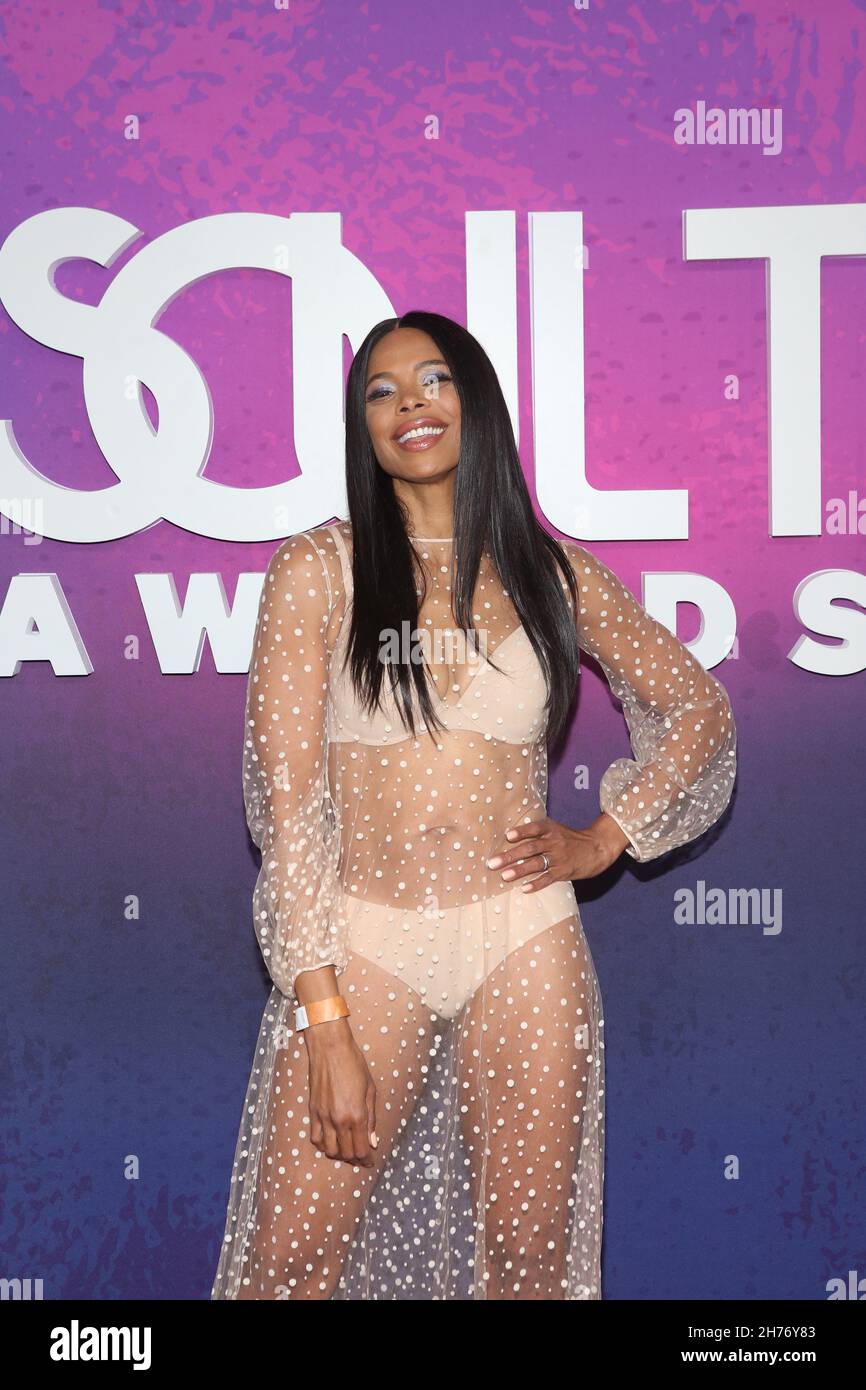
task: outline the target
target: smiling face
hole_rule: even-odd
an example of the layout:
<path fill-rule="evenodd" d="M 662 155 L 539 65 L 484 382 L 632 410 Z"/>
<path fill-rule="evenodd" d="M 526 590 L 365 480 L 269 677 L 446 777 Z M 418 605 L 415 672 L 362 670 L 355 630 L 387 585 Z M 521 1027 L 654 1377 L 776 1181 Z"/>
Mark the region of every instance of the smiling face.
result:
<path fill-rule="evenodd" d="M 396 480 L 439 482 L 456 468 L 460 451 L 460 400 L 448 368 L 435 342 L 425 332 L 410 328 L 396 328 L 380 339 L 370 355 L 366 388 L 366 419 L 375 455 L 382 469 Z"/>

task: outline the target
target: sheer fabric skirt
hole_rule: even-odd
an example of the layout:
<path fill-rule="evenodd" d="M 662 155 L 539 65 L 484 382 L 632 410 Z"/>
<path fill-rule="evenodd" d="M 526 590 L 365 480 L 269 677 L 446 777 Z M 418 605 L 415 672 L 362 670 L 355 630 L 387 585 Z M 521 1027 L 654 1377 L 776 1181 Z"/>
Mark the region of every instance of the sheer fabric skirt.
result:
<path fill-rule="evenodd" d="M 352 956 L 338 983 L 350 1006 L 352 1032 L 376 1083 L 378 1149 L 372 1170 L 328 1159 L 309 1143 L 307 1054 L 303 1039 L 293 1033 L 290 1002 L 274 987 L 263 1015 L 234 1157 L 224 1238 L 211 1296 L 215 1299 L 414 1300 L 600 1300 L 604 1139 L 604 1046 L 602 1009 L 596 974 L 570 882 L 523 895 L 519 882 L 502 895 L 443 910 L 429 900 L 422 912 L 347 898 Z"/>

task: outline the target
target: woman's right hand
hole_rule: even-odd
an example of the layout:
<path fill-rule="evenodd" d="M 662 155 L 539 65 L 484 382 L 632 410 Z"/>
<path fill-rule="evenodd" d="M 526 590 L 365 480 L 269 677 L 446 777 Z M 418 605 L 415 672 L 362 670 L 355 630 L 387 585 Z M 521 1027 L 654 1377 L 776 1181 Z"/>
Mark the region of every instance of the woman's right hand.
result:
<path fill-rule="evenodd" d="M 311 1143 L 328 1158 L 371 1168 L 374 1163 L 374 1150 L 378 1143 L 375 1128 L 376 1088 L 365 1059 L 351 1032 L 348 1018 L 339 1018 L 308 1027 L 303 1033 L 308 1051 L 310 1095 Z"/>

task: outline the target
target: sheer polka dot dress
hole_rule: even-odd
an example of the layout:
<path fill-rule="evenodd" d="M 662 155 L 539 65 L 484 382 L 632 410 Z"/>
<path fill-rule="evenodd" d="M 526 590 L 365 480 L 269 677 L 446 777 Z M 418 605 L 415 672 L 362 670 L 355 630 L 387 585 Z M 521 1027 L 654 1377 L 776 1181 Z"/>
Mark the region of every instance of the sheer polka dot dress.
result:
<path fill-rule="evenodd" d="M 428 731 L 416 704 L 416 736 L 407 732 L 388 689 L 377 710 L 362 710 L 343 662 L 352 603 L 351 526 L 342 521 L 288 538 L 272 557 L 263 585 L 246 698 L 242 777 L 247 821 L 262 860 L 253 898 L 254 928 L 273 986 L 262 1020 L 235 1151 L 223 1244 L 211 1298 L 269 1300 L 593 1300 L 600 1299 L 604 1138 L 604 1028 L 597 978 L 571 883 L 557 882 L 528 895 L 486 866 L 512 826 L 547 814 L 546 687 L 537 657 L 486 551 L 472 602 L 478 651 L 453 627 L 451 540 L 412 538 L 418 563 L 419 623 L 440 730 Z M 719 818 L 730 800 L 736 769 L 736 731 L 726 690 L 588 549 L 562 541 L 579 589 L 578 643 L 598 660 L 625 714 L 634 758 L 618 758 L 601 778 L 600 804 L 628 835 L 627 854 L 644 862 L 697 838 Z M 329 1159 L 309 1143 L 307 1048 L 293 1029 L 294 979 L 324 964 L 334 964 L 354 1035 L 376 1084 L 379 1145 L 372 1170 Z"/>

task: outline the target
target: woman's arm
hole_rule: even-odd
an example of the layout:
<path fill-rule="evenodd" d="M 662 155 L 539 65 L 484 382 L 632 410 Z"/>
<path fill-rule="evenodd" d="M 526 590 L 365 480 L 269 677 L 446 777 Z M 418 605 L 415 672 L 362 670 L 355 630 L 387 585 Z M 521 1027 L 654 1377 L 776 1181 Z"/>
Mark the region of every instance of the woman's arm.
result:
<path fill-rule="evenodd" d="M 327 751 L 326 702 L 329 659 L 326 638 L 330 614 L 330 584 L 325 562 L 311 537 L 301 533 L 286 540 L 271 558 L 262 587 L 246 696 L 243 760 L 243 785 L 247 824 L 263 859 L 253 898 L 255 929 L 267 968 L 278 989 L 288 996 L 296 995 L 295 983 L 301 973 L 331 965 L 339 973 L 348 961 L 347 924 L 339 909 L 339 829 L 327 791 Z M 321 989 L 315 989 L 305 999 L 322 997 Z"/>
<path fill-rule="evenodd" d="M 303 532 L 284 541 L 269 563 L 262 589 L 246 698 L 243 779 L 247 823 L 263 858 L 253 897 L 255 930 L 271 978 L 281 992 L 305 1004 L 337 993 L 336 976 L 349 964 L 348 924 L 342 908 L 338 870 L 340 830 L 327 786 L 327 691 L 329 660 L 327 635 L 332 609 L 327 565 L 315 541 Z M 310 1143 L 329 1158 L 371 1168 L 376 1144 L 376 1089 L 364 1056 L 352 1035 L 349 1017 L 308 1026 L 303 1033 L 309 1060 Z"/>
<path fill-rule="evenodd" d="M 600 810 L 618 824 L 627 839 L 626 852 L 634 859 L 646 862 L 697 838 L 717 821 L 729 803 L 736 775 L 736 730 L 730 701 L 723 686 L 664 625 L 652 618 L 619 578 L 585 548 L 573 542 L 562 542 L 575 574 L 579 592 L 578 645 L 598 660 L 613 692 L 624 708 L 634 759 L 618 758 L 603 774 L 600 787 Z"/>

